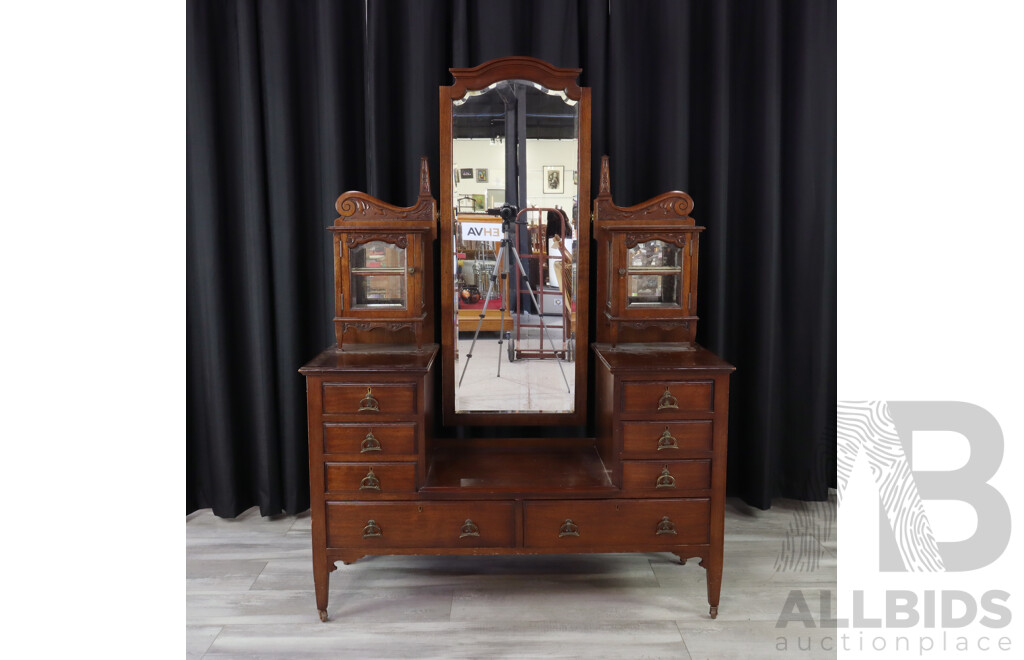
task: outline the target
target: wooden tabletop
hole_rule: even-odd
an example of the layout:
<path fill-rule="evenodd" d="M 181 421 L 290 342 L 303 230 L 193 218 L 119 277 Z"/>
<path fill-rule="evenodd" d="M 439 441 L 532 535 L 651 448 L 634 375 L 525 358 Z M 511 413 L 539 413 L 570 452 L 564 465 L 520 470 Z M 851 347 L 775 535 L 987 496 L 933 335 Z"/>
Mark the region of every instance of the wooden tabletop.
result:
<path fill-rule="evenodd" d="M 591 345 L 597 357 L 611 370 L 617 372 L 648 372 L 653 370 L 685 368 L 694 369 L 705 369 L 711 371 L 734 371 L 735 367 L 707 349 L 695 343 L 664 343 L 620 344 L 615 347 L 605 343 L 596 343 Z"/>
<path fill-rule="evenodd" d="M 439 344 L 425 344 L 420 350 L 413 345 L 373 345 L 365 344 L 353 346 L 339 351 L 336 346 L 329 347 L 299 370 L 303 375 L 310 375 L 336 371 L 399 371 L 424 372 L 429 369 L 439 350 Z"/>

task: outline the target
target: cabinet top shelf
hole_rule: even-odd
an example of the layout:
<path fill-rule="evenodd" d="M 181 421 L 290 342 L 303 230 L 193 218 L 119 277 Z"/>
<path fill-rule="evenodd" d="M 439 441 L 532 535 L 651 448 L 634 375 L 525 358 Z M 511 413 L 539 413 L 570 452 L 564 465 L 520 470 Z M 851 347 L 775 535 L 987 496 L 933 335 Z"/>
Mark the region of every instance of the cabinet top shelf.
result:
<path fill-rule="evenodd" d="M 375 345 L 355 346 L 342 351 L 333 346 L 325 350 L 298 371 L 303 374 L 308 375 L 340 370 L 349 371 L 379 371 L 424 372 L 429 369 L 438 352 L 438 344 L 426 344 L 419 350 L 413 345 Z"/>
<path fill-rule="evenodd" d="M 591 346 L 597 357 L 613 372 L 648 372 L 654 370 L 669 368 L 705 369 L 711 371 L 734 371 L 735 367 L 705 348 L 695 343 L 655 343 L 633 344 L 624 343 L 614 347 L 605 343 L 596 343 Z"/>

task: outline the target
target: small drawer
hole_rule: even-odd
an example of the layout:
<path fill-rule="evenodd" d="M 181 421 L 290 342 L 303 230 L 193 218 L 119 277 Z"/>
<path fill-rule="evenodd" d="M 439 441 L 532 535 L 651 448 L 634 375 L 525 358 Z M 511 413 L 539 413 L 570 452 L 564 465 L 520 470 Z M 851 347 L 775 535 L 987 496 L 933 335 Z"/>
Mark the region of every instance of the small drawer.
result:
<path fill-rule="evenodd" d="M 328 422 L 324 424 L 324 453 L 357 454 L 369 461 L 379 460 L 379 456 L 416 455 L 416 423 L 386 423 L 370 425 Z"/>
<path fill-rule="evenodd" d="M 643 413 L 669 417 L 678 412 L 713 412 L 713 381 L 707 381 L 624 381 L 622 387 L 622 409 L 624 413 Z"/>
<path fill-rule="evenodd" d="M 623 490 L 632 491 L 648 491 L 653 495 L 665 496 L 676 491 L 707 489 L 711 487 L 711 460 L 685 460 L 683 461 L 623 461 Z"/>
<path fill-rule="evenodd" d="M 677 454 L 696 451 L 708 451 L 712 450 L 713 430 L 713 422 L 709 420 L 673 422 L 622 422 L 623 440 L 623 453 L 644 457 L 665 459 Z"/>
<path fill-rule="evenodd" d="M 524 541 L 526 547 L 552 549 L 563 548 L 567 551 L 586 548 L 596 548 L 625 551 L 642 551 L 650 547 L 709 543 L 710 499 L 704 498 L 671 500 L 529 501 L 524 503 Z"/>
<path fill-rule="evenodd" d="M 323 382 L 322 407 L 324 413 L 355 414 L 369 416 L 385 414 L 416 414 L 417 410 L 416 383 L 349 384 Z"/>
<path fill-rule="evenodd" d="M 327 544 L 333 548 L 437 548 L 512 547 L 515 542 L 514 502 L 389 502 L 385 503 L 328 503 L 327 508 Z"/>
<path fill-rule="evenodd" d="M 329 462 L 324 464 L 326 491 L 330 493 L 346 493 L 366 495 L 414 492 L 416 487 L 415 478 L 416 463 L 347 463 Z"/>

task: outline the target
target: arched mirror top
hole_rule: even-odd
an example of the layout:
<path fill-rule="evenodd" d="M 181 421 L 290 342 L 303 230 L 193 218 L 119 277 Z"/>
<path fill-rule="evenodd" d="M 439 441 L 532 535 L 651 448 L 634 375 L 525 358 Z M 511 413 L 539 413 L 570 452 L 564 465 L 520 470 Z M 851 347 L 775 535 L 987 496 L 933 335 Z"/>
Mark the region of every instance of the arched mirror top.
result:
<path fill-rule="evenodd" d="M 449 69 L 455 79 L 453 85 L 447 88 L 451 99 L 460 99 L 465 97 L 468 92 L 481 91 L 498 82 L 513 80 L 524 80 L 537 83 L 549 90 L 562 92 L 567 98 L 577 101 L 582 100 L 583 90 L 576 81 L 583 69 L 575 68 L 559 68 L 536 58 L 521 56 L 495 59 L 472 68 L 453 68 Z"/>

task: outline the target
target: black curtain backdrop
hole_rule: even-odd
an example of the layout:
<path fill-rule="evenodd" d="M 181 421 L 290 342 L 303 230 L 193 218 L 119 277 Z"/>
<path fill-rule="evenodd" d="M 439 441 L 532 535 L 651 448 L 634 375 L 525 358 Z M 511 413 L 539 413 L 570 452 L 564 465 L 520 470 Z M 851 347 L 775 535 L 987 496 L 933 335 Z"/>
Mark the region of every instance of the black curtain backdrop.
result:
<path fill-rule="evenodd" d="M 695 198 L 694 218 L 708 228 L 701 238 L 698 341 L 738 366 L 732 381 L 728 491 L 763 509 L 777 496 L 820 501 L 835 482 L 836 316 L 836 5 L 829 0 L 611 0 L 409 0 L 293 1 L 194 0 L 187 6 L 187 512 L 206 507 L 227 518 L 257 505 L 263 515 L 303 512 L 309 505 L 304 383 L 296 369 L 332 342 L 333 268 L 329 233 L 338 194 L 359 189 L 399 205 L 414 203 L 420 154 L 429 156 L 434 197 L 439 197 L 438 87 L 452 82 L 448 67 L 468 67 L 501 56 L 527 55 L 583 70 L 580 83 L 593 89 L 592 191 L 602 153 L 611 155 L 613 195 L 619 205 L 631 205 L 670 189 L 683 189 Z"/>

